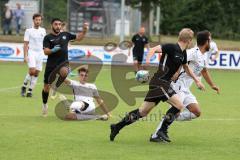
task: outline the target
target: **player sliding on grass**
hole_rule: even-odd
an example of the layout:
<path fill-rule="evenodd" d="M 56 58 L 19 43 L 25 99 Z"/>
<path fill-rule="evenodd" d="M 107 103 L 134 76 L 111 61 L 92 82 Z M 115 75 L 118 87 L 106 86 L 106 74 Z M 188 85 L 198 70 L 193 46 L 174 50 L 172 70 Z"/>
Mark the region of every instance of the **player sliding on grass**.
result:
<path fill-rule="evenodd" d="M 197 46 L 189 50 L 187 50 L 187 60 L 190 68 L 191 68 L 198 79 L 201 79 L 201 75 L 202 75 L 211 88 L 219 93 L 219 89 L 213 82 L 206 68 L 207 67 L 208 57 L 207 52 L 209 51 L 210 47 L 211 38 L 210 33 L 209 31 L 202 31 L 197 33 Z M 195 96 L 191 93 L 190 88 L 193 82 L 192 78 L 188 75 L 182 70 L 179 75 L 178 79 L 174 82 L 171 83 L 173 87 L 173 88 L 177 93 L 179 97 L 185 108 L 186 109 L 177 116 L 172 118 L 180 121 L 189 120 L 199 117 L 201 113 L 200 108 Z M 162 142 L 167 140 L 163 139 L 159 136 L 159 132 L 163 131 L 167 132 L 167 129 L 162 126 L 164 119 L 165 118 L 163 118 L 156 130 L 156 132 L 150 137 L 150 141 L 155 142 Z M 171 106 L 170 110 L 174 106 Z M 167 141 L 170 142 L 169 138 Z"/>
<path fill-rule="evenodd" d="M 44 75 L 44 87 L 42 91 L 42 102 L 43 100 L 42 113 L 46 117 L 48 108 L 47 103 L 49 94 L 50 86 L 56 78 L 57 77 L 58 77 L 56 83 L 56 84 L 51 86 L 53 90 L 56 90 L 64 81 L 67 76 L 69 71 L 68 52 L 68 45 L 69 41 L 74 40 L 76 40 L 75 39 L 79 41 L 83 39 L 88 29 L 88 24 L 85 23 L 83 27 L 83 31 L 75 35 L 68 32 L 61 32 L 62 22 L 63 21 L 58 18 L 54 18 L 51 23 L 52 31 L 52 32 L 44 37 L 43 46 L 44 50 L 44 54 L 48 56 L 47 62 Z"/>
<path fill-rule="evenodd" d="M 150 51 L 147 56 L 146 64 L 150 64 L 150 59 L 156 51 L 162 53 L 158 69 L 152 78 L 149 84 L 149 90 L 141 107 L 130 112 L 119 122 L 111 125 L 111 129 L 110 140 L 113 141 L 115 137 L 119 132 L 123 128 L 128 125 L 132 124 L 140 118 L 144 117 L 161 101 L 166 101 L 175 107 L 173 107 L 169 110 L 164 118 L 163 123 L 163 130 L 158 132 L 158 136 L 162 139 L 168 139 L 167 131 L 168 125 L 170 125 L 174 119 L 174 118 L 180 111 L 184 106 L 180 100 L 179 97 L 174 90 L 170 87 L 171 79 L 178 70 L 182 65 L 184 69 L 189 76 L 193 78 L 196 84 L 200 89 L 204 89 L 204 85 L 200 82 L 189 67 L 187 63 L 187 58 L 186 49 L 191 45 L 194 34 L 192 30 L 187 28 L 185 28 L 180 31 L 178 39 L 178 43 L 174 44 L 166 44 L 161 46 L 159 45 L 155 47 L 150 49 Z"/>
<path fill-rule="evenodd" d="M 73 80 L 67 79 L 66 78 L 64 82 L 73 89 L 74 97 L 74 101 L 70 106 L 70 111 L 71 112 L 66 115 L 65 119 L 70 120 L 88 120 L 92 119 L 101 120 L 107 120 L 111 116 L 110 115 L 107 110 L 107 108 L 102 99 L 99 95 L 98 91 L 95 85 L 96 84 L 87 83 L 88 73 L 88 69 L 87 69 L 83 67 L 79 69 L 78 70 L 79 78 L 79 82 Z M 98 103 L 102 110 L 105 114 L 103 115 L 98 115 L 95 111 L 96 107 L 94 103 L 93 99 L 95 99 L 97 103 Z"/>
<path fill-rule="evenodd" d="M 27 93 L 26 97 L 32 97 L 32 91 L 35 86 L 37 82 L 39 72 L 42 71 L 42 67 L 43 55 L 44 55 L 43 50 L 43 39 L 46 34 L 46 32 L 44 28 L 40 27 L 42 22 L 42 16 L 39 14 L 34 14 L 33 17 L 33 27 L 28 29 L 26 29 L 24 36 L 24 62 L 28 63 L 29 70 L 26 76 L 21 89 L 21 96 L 25 96 L 27 87 L 29 81 L 30 83 Z"/>

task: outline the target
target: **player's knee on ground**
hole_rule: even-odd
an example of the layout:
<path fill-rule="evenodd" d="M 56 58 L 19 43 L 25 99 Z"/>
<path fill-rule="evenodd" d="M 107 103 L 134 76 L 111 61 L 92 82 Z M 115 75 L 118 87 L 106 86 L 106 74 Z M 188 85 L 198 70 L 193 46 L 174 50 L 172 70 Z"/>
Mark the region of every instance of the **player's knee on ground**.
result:
<path fill-rule="evenodd" d="M 197 111 L 191 112 L 198 117 L 202 116 L 201 115 L 201 111 L 199 110 L 195 110 Z"/>
<path fill-rule="evenodd" d="M 201 115 L 201 111 L 199 107 L 194 107 L 188 106 L 190 107 L 187 107 L 189 111 L 195 115 L 195 116 L 200 117 Z"/>
<path fill-rule="evenodd" d="M 66 67 L 62 67 L 59 72 L 59 74 L 63 77 L 67 77 L 68 73 L 68 68 Z"/>
<path fill-rule="evenodd" d="M 69 113 L 65 116 L 65 120 L 77 120 L 77 117 L 75 113 Z"/>

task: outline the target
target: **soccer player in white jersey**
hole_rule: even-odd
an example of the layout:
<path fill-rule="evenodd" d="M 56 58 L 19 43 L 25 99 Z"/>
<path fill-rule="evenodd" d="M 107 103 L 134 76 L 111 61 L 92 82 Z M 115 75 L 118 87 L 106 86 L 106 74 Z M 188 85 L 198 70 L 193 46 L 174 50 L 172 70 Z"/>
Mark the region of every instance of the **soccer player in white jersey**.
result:
<path fill-rule="evenodd" d="M 219 55 L 219 51 L 217 45 L 214 41 L 211 40 L 210 44 L 210 48 L 208 52 L 207 51 L 208 59 L 209 60 L 213 61 L 217 59 Z"/>
<path fill-rule="evenodd" d="M 21 89 L 21 94 L 24 98 L 26 91 L 29 82 L 29 86 L 26 97 L 32 97 L 32 91 L 35 86 L 37 82 L 39 72 L 42 71 L 42 67 L 43 55 L 44 55 L 43 50 L 43 39 L 46 34 L 46 30 L 44 28 L 40 27 L 42 22 L 42 17 L 41 15 L 37 13 L 33 15 L 33 27 L 26 29 L 24 36 L 24 60 L 28 65 L 29 69 L 27 74 L 24 80 L 23 85 Z"/>
<path fill-rule="evenodd" d="M 189 66 L 193 71 L 196 76 L 200 79 L 201 79 L 201 75 L 202 75 L 211 88 L 219 93 L 220 91 L 218 87 L 214 84 L 211 77 L 206 68 L 207 67 L 208 57 L 207 52 L 208 52 L 210 48 L 211 36 L 209 31 L 202 31 L 197 33 L 197 46 L 191 49 L 187 50 L 187 59 Z M 173 88 L 180 98 L 185 107 L 184 111 L 180 113 L 176 119 L 182 121 L 186 120 L 190 120 L 199 117 L 201 113 L 200 108 L 195 96 L 191 93 L 190 88 L 193 83 L 193 81 L 190 76 L 189 76 L 182 70 L 179 75 L 177 80 L 175 81 L 170 84 L 174 87 Z M 161 129 L 162 125 L 161 121 L 155 133 L 150 137 L 150 141 L 153 142 L 161 142 L 165 140 L 163 140 L 159 138 L 158 133 Z"/>
<path fill-rule="evenodd" d="M 72 87 L 74 95 L 74 101 L 70 106 L 70 112 L 66 115 L 65 119 L 70 120 L 88 120 L 92 119 L 101 120 L 107 120 L 110 116 L 110 114 L 103 100 L 99 95 L 97 88 L 95 84 L 89 83 L 87 83 L 88 73 L 88 69 L 84 67 L 82 67 L 78 70 L 79 76 L 79 81 L 69 80 L 71 79 L 66 79 L 64 80 L 65 84 L 71 87 Z M 105 114 L 101 115 L 98 115 L 95 111 L 96 107 L 94 102 L 94 98 Z"/>

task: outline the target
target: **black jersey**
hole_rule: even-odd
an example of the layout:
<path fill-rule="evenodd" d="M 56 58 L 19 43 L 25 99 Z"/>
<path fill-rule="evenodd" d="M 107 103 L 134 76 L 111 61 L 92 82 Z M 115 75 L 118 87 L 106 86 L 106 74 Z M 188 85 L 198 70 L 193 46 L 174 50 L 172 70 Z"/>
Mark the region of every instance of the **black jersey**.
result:
<path fill-rule="evenodd" d="M 158 71 L 157 73 L 160 78 L 164 80 L 170 81 L 170 80 L 172 77 L 177 71 L 182 64 L 186 64 L 187 62 L 187 57 L 186 50 L 182 51 L 179 45 L 177 44 L 165 44 L 161 46 L 162 50 L 162 54 L 159 65 Z"/>
<path fill-rule="evenodd" d="M 53 67 L 54 67 L 63 63 L 64 62 L 68 61 L 68 45 L 69 41 L 76 39 L 76 35 L 72 34 L 68 32 L 62 32 L 57 35 L 49 34 L 44 37 L 43 44 L 43 48 L 47 48 L 51 49 L 55 47 L 53 46 L 60 46 L 61 48 L 60 50 L 55 53 L 53 53 L 49 55 L 48 56 L 47 62 L 46 66 Z"/>
<path fill-rule="evenodd" d="M 134 43 L 133 54 L 141 54 L 141 56 L 144 52 L 144 48 L 145 44 L 148 44 L 148 39 L 147 37 L 143 35 L 144 36 L 141 36 L 138 34 L 134 35 L 132 38 L 132 42 Z"/>

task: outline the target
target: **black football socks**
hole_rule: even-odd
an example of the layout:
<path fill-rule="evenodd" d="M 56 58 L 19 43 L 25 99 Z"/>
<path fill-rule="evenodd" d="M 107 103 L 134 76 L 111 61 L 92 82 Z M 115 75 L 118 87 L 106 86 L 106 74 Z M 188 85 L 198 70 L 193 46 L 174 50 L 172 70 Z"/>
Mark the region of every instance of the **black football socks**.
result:
<path fill-rule="evenodd" d="M 139 109 L 136 109 L 132 111 L 127 114 L 119 123 L 115 124 L 115 126 L 116 126 L 118 130 L 120 130 L 127 125 L 129 125 L 135 122 L 139 119 L 143 117 L 140 115 Z"/>

